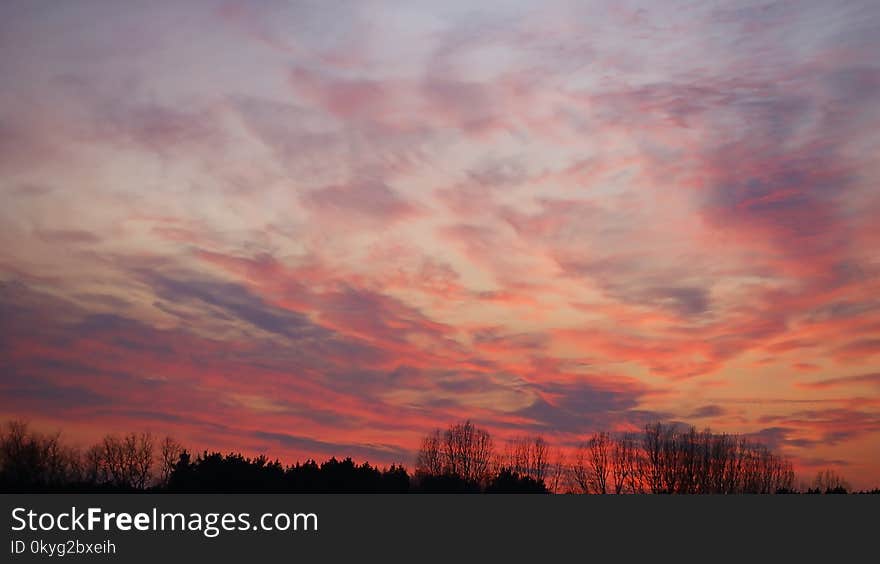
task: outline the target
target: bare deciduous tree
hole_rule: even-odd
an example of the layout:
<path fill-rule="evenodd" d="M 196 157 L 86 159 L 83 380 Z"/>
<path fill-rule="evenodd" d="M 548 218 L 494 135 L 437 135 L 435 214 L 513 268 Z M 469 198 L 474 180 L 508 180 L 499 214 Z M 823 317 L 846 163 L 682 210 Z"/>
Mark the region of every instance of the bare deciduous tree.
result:
<path fill-rule="evenodd" d="M 600 432 L 593 435 L 586 444 L 582 444 L 575 452 L 574 461 L 570 467 L 572 479 L 577 490 L 583 493 L 592 493 L 603 494 L 607 493 L 608 479 L 611 471 L 610 466 L 610 445 L 611 441 L 609 433 Z"/>
<path fill-rule="evenodd" d="M 575 451 L 573 459 L 569 469 L 574 492 L 586 494 L 591 493 L 591 474 L 590 459 L 588 449 L 585 444 L 581 444 Z"/>
<path fill-rule="evenodd" d="M 835 493 L 848 491 L 850 487 L 846 480 L 834 470 L 829 468 L 818 472 L 812 487 L 820 493 Z"/>
<path fill-rule="evenodd" d="M 593 435 L 590 439 L 588 445 L 590 458 L 591 480 L 591 489 L 594 493 L 601 494 L 606 494 L 610 469 L 610 446 L 611 442 L 610 435 L 606 432 L 600 432 Z"/>
<path fill-rule="evenodd" d="M 441 446 L 441 437 L 439 429 L 427 435 L 423 438 L 422 443 L 417 456 L 415 469 L 416 475 L 438 476 L 444 472 L 444 464 L 442 459 Z"/>
<path fill-rule="evenodd" d="M 543 481 L 547 476 L 549 466 L 547 442 L 541 436 L 521 437 L 508 441 L 505 449 L 505 453 L 500 466 L 516 473 L 521 476 L 528 476 L 537 481 Z"/>
<path fill-rule="evenodd" d="M 615 494 L 626 493 L 624 492 L 635 493 L 638 491 L 636 484 L 638 477 L 637 450 L 635 439 L 631 433 L 626 433 L 619 439 L 613 442 L 611 453 L 612 459 L 611 465 L 612 483 Z"/>
<path fill-rule="evenodd" d="M 105 472 L 105 467 L 103 463 L 103 448 L 101 444 L 97 444 L 88 448 L 83 455 L 83 469 L 84 479 L 89 483 L 99 485 L 109 483 L 109 478 Z"/>
<path fill-rule="evenodd" d="M 104 482 L 117 487 L 139 489 L 143 489 L 150 483 L 154 461 L 152 436 L 148 433 L 131 433 L 122 437 L 109 435 L 104 438 L 97 450 L 92 455 L 99 454 L 98 463 L 99 470 L 98 474 Z"/>
<path fill-rule="evenodd" d="M 488 432 L 473 425 L 469 420 L 452 426 L 444 433 L 441 448 L 447 473 L 456 475 L 466 480 L 481 483 L 489 477 L 493 455 L 493 442 Z"/>
<path fill-rule="evenodd" d="M 436 430 L 424 438 L 416 460 L 416 474 L 423 476 L 453 475 L 468 481 L 481 484 L 485 483 L 491 473 L 493 464 L 496 460 L 491 436 L 488 432 L 475 426 L 469 421 L 450 426 L 441 436 L 440 430 Z"/>
<path fill-rule="evenodd" d="M 550 468 L 550 475 L 548 489 L 554 493 L 561 493 L 568 490 L 567 469 L 565 455 L 561 448 L 557 448 L 553 463 Z"/>
<path fill-rule="evenodd" d="M 25 421 L 9 421 L 0 433 L 0 481 L 26 487 L 54 487 L 65 484 L 78 482 L 82 480 L 80 458 L 76 449 L 62 444 L 60 433 L 46 435 L 32 431 Z"/>
<path fill-rule="evenodd" d="M 161 485 L 167 485 L 171 475 L 180 456 L 183 451 L 183 446 L 170 436 L 166 436 L 160 445 L 159 460 L 159 468 L 160 474 L 159 479 Z"/>
<path fill-rule="evenodd" d="M 658 423 L 646 425 L 642 442 L 643 456 L 643 471 L 647 489 L 652 493 L 661 493 L 663 490 L 663 467 L 664 461 L 663 457 L 664 429 L 661 423 Z"/>

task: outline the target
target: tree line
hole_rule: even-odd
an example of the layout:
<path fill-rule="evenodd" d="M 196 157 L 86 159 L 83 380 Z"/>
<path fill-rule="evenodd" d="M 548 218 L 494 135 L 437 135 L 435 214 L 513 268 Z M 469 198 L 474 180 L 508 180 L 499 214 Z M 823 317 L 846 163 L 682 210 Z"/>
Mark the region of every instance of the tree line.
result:
<path fill-rule="evenodd" d="M 571 467 L 571 475 L 577 490 L 586 493 L 723 494 L 765 494 L 794 492 L 795 486 L 795 475 L 792 464 L 788 459 L 772 452 L 762 444 L 737 435 L 717 434 L 710 430 L 698 431 L 693 427 L 682 429 L 676 426 L 657 423 L 647 425 L 640 435 L 625 433 L 616 439 L 606 432 L 596 433 L 576 451 L 575 460 Z"/>
<path fill-rule="evenodd" d="M 523 437 L 508 441 L 502 451 L 496 453 L 490 434 L 468 422 L 451 426 L 444 433 L 437 429 L 423 439 L 416 462 L 415 475 L 417 479 L 458 479 L 471 484 L 477 489 L 488 482 L 493 475 L 505 471 L 524 479 L 531 479 L 557 492 L 592 494 L 650 493 L 655 494 L 761 494 L 795 492 L 795 475 L 791 461 L 760 444 L 737 435 L 721 434 L 660 423 L 647 424 L 641 433 L 624 433 L 616 437 L 607 432 L 597 432 L 575 449 L 568 462 L 559 450 L 551 463 L 547 442 L 541 436 Z"/>
<path fill-rule="evenodd" d="M 63 442 L 60 432 L 46 434 L 30 429 L 27 423 L 22 421 L 8 421 L 0 432 L 0 487 L 4 491 L 68 491 L 91 490 L 133 491 L 166 486 L 175 470 L 181 454 L 185 452 L 182 446 L 170 436 L 158 441 L 151 433 L 131 433 L 123 435 L 107 435 L 99 442 L 82 451 Z"/>
<path fill-rule="evenodd" d="M 412 473 L 399 464 L 383 468 L 345 458 L 285 465 L 264 455 L 249 458 L 239 453 L 203 452 L 194 456 L 171 436 L 159 439 L 150 433 L 111 434 L 84 450 L 65 444 L 59 433 L 46 434 L 35 431 L 22 421 L 10 421 L 0 430 L 0 492 L 78 491 L 247 492 L 470 493 L 679 494 L 847 493 L 851 488 L 834 470 L 822 470 L 810 486 L 796 487 L 793 466 L 788 459 L 745 437 L 659 423 L 647 424 L 641 432 L 618 434 L 598 431 L 567 455 L 559 448 L 553 450 L 542 436 L 521 436 L 497 445 L 490 433 L 467 420 L 427 434 L 421 442 Z"/>

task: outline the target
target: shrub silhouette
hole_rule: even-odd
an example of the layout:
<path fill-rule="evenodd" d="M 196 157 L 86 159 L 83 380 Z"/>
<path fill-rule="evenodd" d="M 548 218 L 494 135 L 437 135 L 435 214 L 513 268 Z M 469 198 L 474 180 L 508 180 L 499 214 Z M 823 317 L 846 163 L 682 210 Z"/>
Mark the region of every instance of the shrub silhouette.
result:
<path fill-rule="evenodd" d="M 358 465 L 350 458 L 339 460 L 333 457 L 319 465 L 313 459 L 284 468 L 278 460 L 270 461 L 264 456 L 248 458 L 236 453 L 223 455 L 217 452 L 205 452 L 193 461 L 188 452 L 184 451 L 171 473 L 166 490 L 172 492 L 219 492 L 242 493 L 271 492 L 362 493 L 380 492 L 387 493 L 403 493 L 409 491 L 409 476 L 401 466 L 392 466 L 383 470 L 365 463 Z"/>
<path fill-rule="evenodd" d="M 424 493 L 479 493 L 481 490 L 480 483 L 466 479 L 454 473 L 445 473 L 437 475 L 419 475 L 413 491 Z"/>
<path fill-rule="evenodd" d="M 486 489 L 486 493 L 549 493 L 542 480 L 536 480 L 528 476 L 522 476 L 517 473 L 505 468 L 503 469 L 491 480 Z"/>

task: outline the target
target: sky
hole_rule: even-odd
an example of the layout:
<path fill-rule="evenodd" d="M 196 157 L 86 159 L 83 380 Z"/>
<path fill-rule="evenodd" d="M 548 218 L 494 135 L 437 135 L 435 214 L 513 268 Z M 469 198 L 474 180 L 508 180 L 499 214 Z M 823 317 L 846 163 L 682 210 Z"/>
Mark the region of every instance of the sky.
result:
<path fill-rule="evenodd" d="M 0 9 L 0 417 L 22 418 L 86 444 L 109 432 L 151 430 L 200 448 L 268 453 L 288 461 L 335 456 L 409 465 L 424 433 L 470 417 L 497 439 L 541 433 L 553 444 L 569 450 L 597 430 L 625 431 L 659 419 L 749 435 L 790 456 L 807 481 L 820 468 L 835 467 L 857 487 L 880 486 L 880 45 L 880 9 L 875 1 L 719 2 L 383 2 L 75 1 L 11 0 Z"/>

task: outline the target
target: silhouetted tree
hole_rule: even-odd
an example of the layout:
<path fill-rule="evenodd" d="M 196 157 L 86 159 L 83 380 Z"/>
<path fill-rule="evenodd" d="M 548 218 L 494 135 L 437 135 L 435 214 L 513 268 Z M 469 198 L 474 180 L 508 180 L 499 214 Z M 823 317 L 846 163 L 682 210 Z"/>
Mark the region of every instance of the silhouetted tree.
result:
<path fill-rule="evenodd" d="M 392 466 L 384 470 L 372 466 L 368 463 L 357 464 L 350 458 L 340 459 L 332 458 L 320 464 L 312 459 L 284 468 L 278 460 L 271 461 L 264 456 L 249 458 L 237 453 L 222 454 L 205 452 L 192 461 L 187 451 L 183 451 L 171 474 L 168 484 L 168 491 L 193 492 L 229 492 L 246 493 L 269 492 L 326 492 L 369 493 L 373 492 L 402 493 L 409 491 L 409 477 L 405 469 L 399 466 Z"/>
<path fill-rule="evenodd" d="M 573 460 L 569 469 L 575 492 L 585 494 L 591 493 L 592 473 L 589 456 L 588 448 L 586 444 L 582 444 L 576 449 Z"/>
<path fill-rule="evenodd" d="M 549 455 L 547 442 L 541 436 L 519 437 L 508 441 L 505 447 L 505 452 L 498 470 L 507 469 L 516 474 L 529 477 L 537 481 L 542 481 L 546 478 L 550 464 L 548 459 Z"/>
<path fill-rule="evenodd" d="M 183 446 L 170 436 L 166 436 L 160 445 L 159 458 L 159 486 L 167 486 L 168 482 L 176 464 L 178 461 L 183 450 Z"/>
<path fill-rule="evenodd" d="M 619 494 L 626 492 L 635 493 L 639 490 L 636 485 L 638 478 L 638 472 L 637 449 L 636 442 L 632 434 L 626 433 L 619 440 L 613 441 L 611 452 L 611 470 L 614 493 Z"/>
<path fill-rule="evenodd" d="M 510 470 L 511 469 L 504 468 L 495 476 L 490 481 L 486 488 L 486 493 L 549 493 L 542 480 L 537 480 L 529 476 L 524 476 Z"/>
<path fill-rule="evenodd" d="M 813 489 L 819 493 L 830 494 L 844 494 L 848 493 L 850 486 L 844 478 L 834 470 L 829 468 L 818 472 L 813 483 Z"/>
<path fill-rule="evenodd" d="M 655 494 L 664 493 L 664 469 L 665 465 L 664 450 L 665 438 L 667 431 L 661 423 L 657 423 L 645 425 L 642 443 L 643 456 L 642 473 L 648 491 Z"/>
<path fill-rule="evenodd" d="M 476 482 L 467 480 L 457 475 L 448 473 L 437 475 L 422 475 L 418 477 L 418 480 L 411 491 L 423 493 L 478 493 L 482 491 L 481 484 Z"/>
<path fill-rule="evenodd" d="M 110 435 L 105 436 L 101 443 L 88 452 L 90 464 L 94 463 L 96 467 L 97 483 L 102 484 L 107 484 L 120 489 L 143 489 L 148 486 L 153 475 L 154 460 L 153 439 L 150 433 L 131 433 L 121 437 Z"/>
<path fill-rule="evenodd" d="M 559 493 L 568 488 L 566 459 L 563 451 L 559 448 L 557 448 L 553 463 L 550 468 L 550 480 L 549 489 L 554 493 Z"/>
<path fill-rule="evenodd" d="M 469 421 L 452 425 L 441 435 L 438 429 L 424 438 L 416 460 L 416 477 L 424 491 L 435 491 L 440 487 L 450 487 L 452 491 L 471 490 L 476 484 L 477 489 L 485 487 L 490 477 L 494 457 L 493 440 L 488 432 L 475 426 Z"/>
<path fill-rule="evenodd" d="M 416 460 L 415 472 L 417 476 L 437 476 L 444 473 L 445 467 L 441 450 L 441 439 L 440 430 L 438 429 L 425 436 L 422 441 Z"/>
<path fill-rule="evenodd" d="M 444 433 L 441 448 L 446 473 L 457 475 L 468 481 L 479 483 L 484 483 L 489 476 L 490 469 L 493 456 L 493 442 L 488 432 L 473 425 L 469 420 L 452 426 Z"/>
<path fill-rule="evenodd" d="M 574 463 L 572 469 L 574 480 L 579 490 L 584 493 L 606 494 L 608 490 L 608 479 L 611 472 L 611 439 L 609 434 L 605 432 L 598 432 L 593 435 L 586 444 L 581 445 L 576 451 Z"/>
<path fill-rule="evenodd" d="M 0 485 L 4 491 L 24 491 L 44 489 L 57 489 L 66 485 L 80 482 L 82 478 L 82 468 L 80 456 L 76 450 L 61 443 L 60 433 L 45 435 L 31 431 L 25 421 L 9 421 L 0 432 Z"/>

